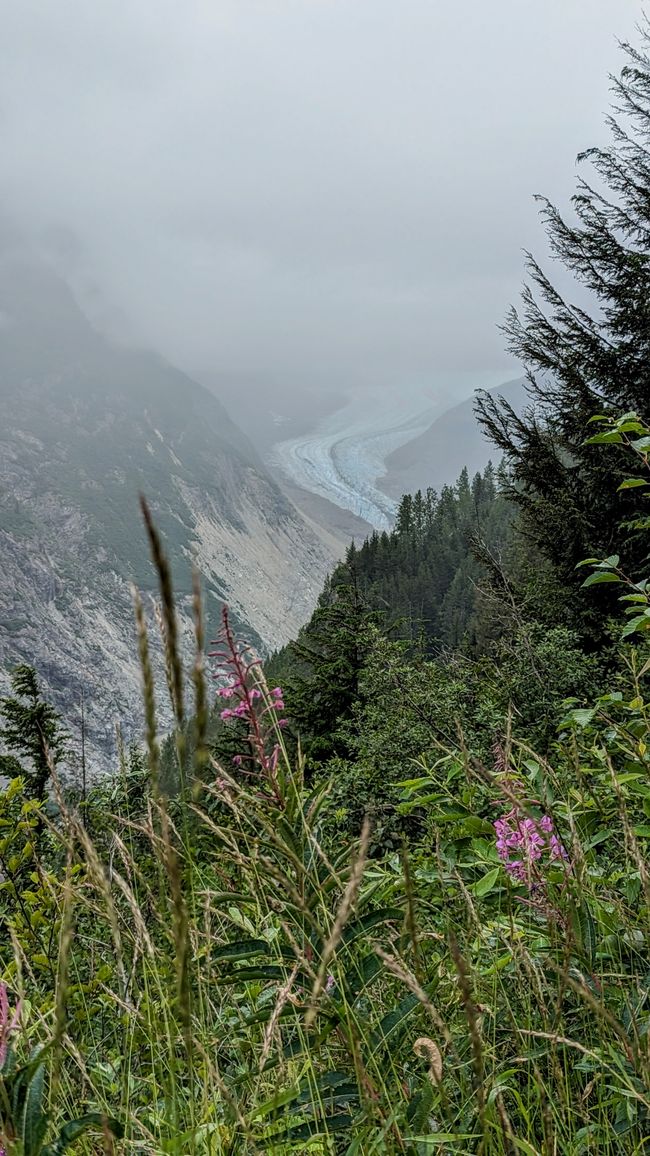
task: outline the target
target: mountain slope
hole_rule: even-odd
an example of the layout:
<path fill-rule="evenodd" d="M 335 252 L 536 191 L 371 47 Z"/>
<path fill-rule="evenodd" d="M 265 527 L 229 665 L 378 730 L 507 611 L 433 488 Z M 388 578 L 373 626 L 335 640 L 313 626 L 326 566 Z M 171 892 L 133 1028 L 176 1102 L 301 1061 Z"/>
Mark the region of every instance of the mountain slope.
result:
<path fill-rule="evenodd" d="M 37 265 L 16 264 L 0 268 L 0 626 L 0 681 L 15 661 L 35 664 L 48 691 L 75 733 L 78 702 L 83 691 L 87 706 L 89 744 L 95 760 L 105 766 L 114 742 L 114 718 L 126 719 L 130 734 L 137 734 L 140 723 L 139 669 L 135 658 L 131 582 L 151 594 L 154 583 L 138 509 L 138 493 L 145 493 L 174 563 L 181 613 L 181 631 L 189 649 L 191 638 L 191 566 L 194 559 L 203 577 L 208 621 L 214 630 L 222 601 L 229 601 L 235 618 L 257 646 L 273 649 L 288 639 L 307 618 L 339 544 L 318 534 L 308 525 L 266 471 L 255 450 L 211 393 L 155 356 L 114 346 L 94 330 L 58 277 Z"/>
<path fill-rule="evenodd" d="M 498 455 L 493 444 L 486 438 L 474 415 L 474 398 L 472 397 L 449 409 L 433 422 L 425 432 L 394 451 L 386 460 L 386 473 L 378 483 L 385 492 L 397 500 L 405 493 L 413 493 L 420 489 L 424 491 L 429 487 L 439 490 L 443 485 L 453 483 L 466 466 L 473 472 L 483 470 L 490 460 L 494 461 Z M 519 378 L 489 392 L 505 397 L 517 412 L 526 406 L 527 396 L 524 386 L 525 378 Z"/>

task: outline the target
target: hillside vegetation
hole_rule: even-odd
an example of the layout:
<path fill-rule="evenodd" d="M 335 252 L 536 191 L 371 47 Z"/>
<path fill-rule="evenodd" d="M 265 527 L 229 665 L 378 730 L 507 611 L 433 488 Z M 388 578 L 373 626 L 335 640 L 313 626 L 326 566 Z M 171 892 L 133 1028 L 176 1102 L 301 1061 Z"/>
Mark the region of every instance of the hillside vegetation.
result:
<path fill-rule="evenodd" d="M 572 225 L 546 206 L 550 242 L 567 267 L 593 291 L 593 314 L 567 304 L 534 262 L 522 313 L 509 321 L 513 344 L 530 372 L 530 407 L 517 414 L 506 400 L 484 399 L 480 412 L 504 463 L 448 488 L 404 497 L 395 529 L 353 548 L 328 580 L 309 624 L 265 668 L 224 610 L 219 635 L 209 644 L 199 581 L 185 579 L 193 607 L 194 661 L 184 664 L 170 562 L 147 504 L 142 511 L 158 586 L 165 677 L 156 677 L 141 598 L 134 603 L 145 722 L 143 742 L 123 751 L 115 774 L 90 788 L 65 776 L 70 740 L 28 663 L 14 671 L 11 693 L 1 700 L 0 889 L 0 1147 L 10 1156 L 56 1156 L 74 1143 L 87 1152 L 234 1154 L 566 1156 L 647 1152 L 650 1141 L 650 532 L 649 295 L 650 259 L 650 58 L 631 48 L 617 90 L 613 144 L 590 155 L 607 196 L 581 184 Z M 173 723 L 169 731 L 158 726 L 157 702 L 166 692 Z"/>

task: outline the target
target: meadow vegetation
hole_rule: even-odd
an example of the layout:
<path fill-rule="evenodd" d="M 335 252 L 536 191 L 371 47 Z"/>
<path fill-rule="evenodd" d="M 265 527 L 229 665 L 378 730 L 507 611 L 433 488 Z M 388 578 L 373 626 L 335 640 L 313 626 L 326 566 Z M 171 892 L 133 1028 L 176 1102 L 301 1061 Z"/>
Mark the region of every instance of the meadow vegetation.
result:
<path fill-rule="evenodd" d="M 585 586 L 615 586 L 629 614 L 614 631 L 608 685 L 589 701 L 557 701 L 556 736 L 540 754 L 526 739 L 518 713 L 499 692 L 499 661 L 421 657 L 409 639 L 387 639 L 370 620 L 354 706 L 340 726 L 347 751 L 308 761 L 291 715 L 291 690 L 268 685 L 256 655 L 235 638 L 226 618 L 210 659 L 218 693 L 207 690 L 199 596 L 196 592 L 196 661 L 186 687 L 177 648 L 169 571 L 157 531 L 147 520 L 160 582 L 168 660 L 168 686 L 176 716 L 174 790 L 161 790 L 161 773 L 172 743 L 158 739 L 145 614 L 135 601 L 147 720 L 147 748 L 124 753 L 119 774 L 80 799 L 61 779 L 65 740 L 23 671 L 3 707 L 5 743 L 22 746 L 0 800 L 1 917 L 0 1114 L 6 1152 L 58 1153 L 83 1134 L 91 1149 L 157 1152 L 552 1153 L 644 1151 L 648 1135 L 649 1081 L 650 737 L 644 685 L 650 661 L 645 634 L 650 618 L 646 581 L 629 578 L 620 558 L 589 559 Z M 629 414 L 594 436 L 629 441 L 646 468 L 650 431 Z M 54 799 L 47 803 L 38 778 L 45 748 Z M 51 745 L 28 746 L 46 718 Z"/>

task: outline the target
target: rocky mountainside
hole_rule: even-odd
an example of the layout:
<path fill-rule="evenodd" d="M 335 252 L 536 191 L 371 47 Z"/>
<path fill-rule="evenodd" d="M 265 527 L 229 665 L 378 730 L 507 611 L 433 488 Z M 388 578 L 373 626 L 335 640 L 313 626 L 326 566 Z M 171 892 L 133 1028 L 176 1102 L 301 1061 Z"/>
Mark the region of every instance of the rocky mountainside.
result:
<path fill-rule="evenodd" d="M 474 408 L 474 398 L 469 398 L 446 411 L 423 433 L 396 450 L 386 460 L 386 474 L 378 481 L 381 488 L 394 499 L 399 499 L 403 493 L 413 493 L 420 489 L 424 491 L 429 487 L 439 490 L 444 484 L 452 484 L 466 465 L 472 472 L 482 471 L 490 460 L 495 461 L 498 452 L 485 436 L 476 419 Z M 525 378 L 518 378 L 490 392 L 505 398 L 520 413 L 529 401 L 525 388 Z"/>
<path fill-rule="evenodd" d="M 154 580 L 138 508 L 138 493 L 145 493 L 172 558 L 184 639 L 191 646 L 191 562 L 201 570 L 209 627 L 215 629 L 224 600 L 249 638 L 263 649 L 273 649 L 294 635 L 310 613 L 325 575 L 343 544 L 305 519 L 269 475 L 254 449 L 213 394 L 156 356 L 115 346 L 94 330 L 63 282 L 40 265 L 13 264 L 0 267 L 0 689 L 6 688 L 10 666 L 23 660 L 35 665 L 48 694 L 64 714 L 75 745 L 79 736 L 79 706 L 82 694 L 86 702 L 87 744 L 94 767 L 107 768 L 114 749 L 116 719 L 126 720 L 132 737 L 140 730 L 140 679 L 134 643 L 131 583 L 142 589 L 154 629 Z"/>

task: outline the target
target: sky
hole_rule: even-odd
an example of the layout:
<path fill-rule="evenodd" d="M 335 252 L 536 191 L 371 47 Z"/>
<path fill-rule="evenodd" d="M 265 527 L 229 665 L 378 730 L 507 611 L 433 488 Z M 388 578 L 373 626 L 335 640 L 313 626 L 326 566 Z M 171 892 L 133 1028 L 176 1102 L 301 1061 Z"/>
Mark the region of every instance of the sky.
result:
<path fill-rule="evenodd" d="M 2 235 L 47 249 L 77 285 L 101 324 L 159 351 L 197 375 L 257 375 L 263 380 L 339 390 L 372 383 L 392 388 L 456 377 L 494 381 L 517 375 L 497 326 L 520 290 L 525 248 L 544 249 L 533 194 L 544 193 L 565 207 L 574 188 L 577 152 L 607 139 L 608 74 L 621 66 L 619 40 L 634 39 L 643 10 L 634 0 L 0 0 L 0 218 Z"/>

